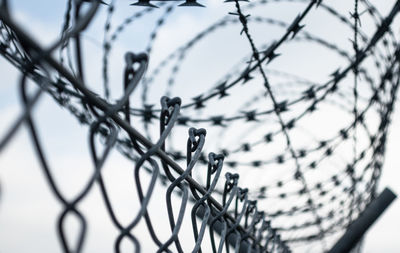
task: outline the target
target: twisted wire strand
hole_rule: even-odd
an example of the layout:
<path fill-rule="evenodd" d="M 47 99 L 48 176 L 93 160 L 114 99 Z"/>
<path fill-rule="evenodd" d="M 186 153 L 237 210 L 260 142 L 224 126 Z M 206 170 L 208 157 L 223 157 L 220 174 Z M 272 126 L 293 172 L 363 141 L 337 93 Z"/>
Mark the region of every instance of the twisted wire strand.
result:
<path fill-rule="evenodd" d="M 27 124 L 34 147 L 51 190 L 63 208 L 57 219 L 58 233 L 64 252 L 83 252 L 88 224 L 86 216 L 77 208 L 97 183 L 110 218 L 119 233 L 114 242 L 114 252 L 121 252 L 121 243 L 127 239 L 138 253 L 143 249 L 137 226 L 142 220 L 158 252 L 186 252 L 186 236 L 181 232 L 186 220 L 190 220 L 193 232 L 190 252 L 206 251 L 205 237 L 209 238 L 212 252 L 291 252 L 288 246 L 317 240 L 325 250 L 329 237 L 341 231 L 360 214 L 367 204 L 374 199 L 384 159 L 385 145 L 399 85 L 399 77 L 400 47 L 390 25 L 400 8 L 398 0 L 387 17 L 383 17 L 372 4 L 364 0 L 355 0 L 350 19 L 321 1 L 295 1 L 306 4 L 305 10 L 290 23 L 260 16 L 248 16 L 244 15 L 255 7 L 282 0 L 253 2 L 244 7 L 235 0 L 237 18 L 226 17 L 208 27 L 168 56 L 144 78 L 150 58 L 148 54 L 126 53 L 125 59 L 123 95 L 114 102 L 110 101 L 108 62 L 112 47 L 127 26 L 155 9 L 151 1 L 139 1 L 138 4 L 150 7 L 135 13 L 112 31 L 112 19 L 116 6 L 114 1 L 108 4 L 103 36 L 103 98 L 90 90 L 83 66 L 82 33 L 91 22 L 100 5 L 107 5 L 101 1 L 67 1 L 60 39 L 44 50 L 14 22 L 5 1 L 1 1 L 0 22 L 0 54 L 21 72 L 20 88 L 23 110 L 16 118 L 0 140 L 0 150 L 4 150 L 23 124 Z M 40 99 L 47 94 L 76 117 L 81 124 L 89 125 L 89 147 L 94 169 L 86 184 L 72 200 L 67 200 L 57 184 L 44 152 L 32 112 Z M 167 94 L 172 91 L 185 58 L 198 42 L 229 24 L 240 25 L 250 45 L 251 55 L 243 58 L 214 85 L 185 104 L 178 98 L 161 97 L 160 108 L 147 103 L 151 85 L 165 66 L 172 63 L 171 72 L 167 78 Z M 315 82 L 293 74 L 265 69 L 281 52 L 282 44 L 299 43 L 303 41 L 314 43 L 334 52 L 349 62 L 333 73 L 325 83 Z M 113 147 L 134 163 L 133 175 L 139 206 L 126 226 L 118 219 L 102 174 L 102 169 Z M 280 128 L 266 131 L 254 141 L 247 141 L 250 132 L 234 138 L 235 145 L 220 144 L 220 154 L 209 153 L 208 157 L 204 156 L 205 129 L 189 128 L 186 156 L 172 145 L 172 130 L 181 125 L 206 123 L 221 128 L 221 135 L 229 137 L 226 129 L 235 127 L 228 125 L 242 120 L 242 124 L 261 126 L 267 123 L 273 113 L 277 119 L 271 123 Z M 352 120 L 328 139 L 312 135 L 316 144 L 303 148 L 296 148 L 291 138 L 308 115 L 316 115 L 316 107 L 329 104 L 352 116 Z M 353 30 L 353 54 L 332 43 L 305 30 L 301 24 L 314 6 L 326 11 Z M 240 83 L 260 82 L 255 77 L 262 79 L 268 95 L 265 99 L 272 99 L 272 109 L 262 111 L 253 108 L 260 105 L 265 95 L 256 95 L 251 99 L 240 101 L 240 108 L 234 116 L 222 115 L 192 116 L 193 112 L 202 113 L 203 109 L 210 108 L 212 98 L 226 99 Z M 238 186 L 239 174 L 227 173 L 221 190 L 222 169 L 235 170 L 246 178 L 246 172 L 256 171 L 259 175 L 271 167 L 282 168 L 290 163 L 295 163 L 295 172 L 287 173 L 275 180 L 275 184 L 262 185 L 256 184 L 244 189 Z M 164 239 L 159 233 L 149 205 L 158 181 L 165 186 L 165 204 L 171 233 Z M 249 28 L 250 22 L 274 25 L 286 29 L 278 41 L 257 47 Z M 286 148 L 271 158 L 241 158 L 241 156 L 275 143 L 282 136 L 286 139 Z M 163 3 L 157 5 L 166 8 L 156 22 L 147 45 L 147 53 L 152 51 L 158 33 L 172 14 L 176 5 Z M 149 132 L 153 119 L 158 119 L 160 135 L 154 145 L 132 126 L 138 118 L 142 118 L 145 135 L 155 137 Z M 71 244 L 65 228 L 69 216 L 74 216 L 79 224 L 77 244 Z M 369 36 L 361 30 L 360 17 L 367 12 L 376 25 L 376 32 Z M 337 166 L 337 170 L 316 181 L 309 181 L 309 175 L 322 169 L 327 162 Z M 142 108 L 132 108 L 130 98 L 140 84 L 143 88 L 141 96 Z M 380 118 L 378 127 L 373 129 L 365 119 L 375 110 Z M 352 159 L 340 158 L 340 152 L 350 142 L 353 150 Z M 201 166 L 207 166 L 204 185 L 194 176 Z M 271 86 L 269 80 L 271 76 L 287 79 L 279 87 Z M 27 92 L 27 78 L 37 84 L 37 90 L 29 96 Z M 344 80 L 352 71 L 354 75 L 353 86 L 346 89 Z M 378 76 L 377 81 L 366 65 L 370 59 L 375 66 Z M 147 187 L 143 187 L 141 171 L 146 171 L 150 176 Z M 359 81 L 369 85 L 368 95 L 360 92 Z M 287 220 L 272 228 L 270 219 Z M 102 139 L 104 147 L 99 154 L 96 138 Z M 294 182 L 301 182 L 299 190 L 288 190 Z M 186 160 L 185 170 L 174 161 Z M 293 222 L 302 215 L 310 215 L 302 222 Z M 341 204 L 339 210 L 332 209 L 332 202 Z M 186 1 L 183 5 L 198 5 L 197 1 Z M 285 203 L 289 198 L 299 198 L 295 203 Z M 359 11 L 359 3 L 368 9 L 364 12 Z M 51 54 L 58 49 L 58 62 Z M 273 202 L 285 205 L 272 209 Z M 368 141 L 361 146 L 362 134 Z M 84 2 L 89 2 L 90 8 L 83 8 Z M 180 201 L 174 201 L 172 195 L 179 196 Z M 304 109 L 296 109 L 309 103 Z M 288 99 L 279 101 L 280 96 Z M 283 118 L 290 113 L 290 119 Z M 167 149 L 166 143 L 173 147 Z"/>

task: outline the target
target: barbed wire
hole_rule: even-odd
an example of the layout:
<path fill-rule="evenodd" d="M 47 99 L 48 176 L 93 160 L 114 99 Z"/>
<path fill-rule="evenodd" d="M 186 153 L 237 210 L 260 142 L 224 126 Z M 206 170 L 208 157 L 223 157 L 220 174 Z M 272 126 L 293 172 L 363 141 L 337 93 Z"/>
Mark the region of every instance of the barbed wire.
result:
<path fill-rule="evenodd" d="M 23 110 L 1 138 L 0 151 L 5 149 L 22 125 L 27 124 L 35 151 L 52 192 L 64 208 L 57 218 L 58 234 L 63 252 L 82 252 L 88 228 L 87 219 L 78 207 L 98 183 L 109 216 L 118 233 L 114 243 L 114 252 L 120 252 L 122 243 L 128 240 L 136 253 L 142 250 L 138 223 L 144 223 L 156 252 L 200 252 L 210 250 L 214 252 L 289 252 L 299 244 L 317 242 L 326 252 L 331 237 L 343 231 L 375 197 L 377 184 L 382 170 L 388 129 L 397 97 L 399 82 L 400 45 L 397 36 L 392 30 L 392 23 L 400 8 L 400 2 L 396 1 L 389 14 L 384 18 L 368 0 L 356 0 L 349 17 L 323 1 L 313 0 L 262 0 L 248 3 L 236 0 L 225 2 L 235 10 L 195 35 L 148 70 L 153 51 L 157 49 L 156 40 L 177 7 L 176 1 L 156 3 L 146 0 L 140 0 L 130 5 L 146 7 L 125 18 L 113 28 L 117 2 L 67 0 L 61 33 L 57 41 L 44 49 L 15 22 L 7 1 L 3 0 L 0 6 L 0 54 L 21 72 L 20 93 Z M 54 179 L 54 169 L 49 166 L 32 112 L 42 97 L 48 95 L 77 118 L 79 123 L 89 126 L 89 149 L 94 169 L 86 184 L 75 198 L 68 200 Z M 218 72 L 219 78 L 185 103 L 174 94 L 187 59 L 199 43 L 230 26 L 237 28 L 243 39 L 248 42 L 245 57 L 237 53 L 237 63 L 225 73 Z M 102 169 L 114 147 L 134 164 L 133 176 L 139 205 L 127 224 L 118 219 L 105 184 Z M 287 45 L 314 44 L 331 52 L 344 60 L 323 82 L 271 67 L 284 56 Z M 122 96 L 115 100 L 110 85 L 110 56 L 120 37 L 130 25 L 151 14 L 157 13 L 155 6 L 161 10 L 150 33 L 148 42 L 141 54 L 125 53 Z M 93 21 L 94 15 L 99 12 L 99 7 L 105 8 L 104 33 L 102 40 L 102 68 L 103 97 L 89 88 L 89 80 L 84 68 L 83 32 Z M 352 31 L 351 49 L 307 30 L 307 19 L 315 12 L 325 12 Z M 319 136 L 307 121 L 321 116 L 321 112 L 327 105 L 351 117 L 347 123 L 336 124 L 329 135 Z M 303 10 L 289 22 L 256 14 L 257 9 L 273 3 L 279 4 L 284 2 L 303 4 Z M 164 185 L 165 202 L 170 234 L 161 233 L 149 205 L 158 182 Z M 218 154 L 208 151 L 205 146 L 206 132 L 203 128 L 189 128 L 186 152 L 182 152 L 175 143 L 179 138 L 172 133 L 190 125 L 207 125 L 212 135 L 219 129 L 220 137 L 216 139 Z M 284 30 L 275 41 L 258 43 L 256 25 L 270 25 Z M 78 241 L 74 244 L 69 243 L 65 220 L 71 215 L 79 222 Z M 158 106 L 150 102 L 152 86 L 161 82 L 167 89 Z M 238 109 L 218 111 L 216 104 L 234 100 Z M 373 34 L 362 30 L 361 23 L 367 22 L 367 17 L 376 25 Z M 131 102 L 131 96 L 141 87 L 141 105 Z M 188 243 L 188 235 L 182 233 L 187 221 L 191 224 L 192 240 Z M 36 92 L 27 94 L 28 78 L 36 84 Z M 254 94 L 239 100 L 241 89 L 254 90 Z M 203 6 L 196 1 L 188 0 L 178 6 Z M 150 176 L 147 181 L 140 175 L 143 169 Z M 205 176 L 197 167 L 208 166 Z M 239 176 L 247 188 L 240 188 L 238 181 Z M 352 155 L 342 157 L 342 153 L 352 149 Z M 170 70 L 161 81 L 162 73 L 168 66 Z M 348 79 L 352 73 L 353 85 L 347 86 Z M 259 88 L 248 88 L 254 83 L 263 84 Z M 141 133 L 138 129 L 137 119 L 142 121 Z M 234 132 L 243 125 L 243 133 Z M 58 59 L 52 57 L 58 49 Z M 254 182 L 257 177 L 266 179 Z M 340 209 L 332 208 L 337 203 Z"/>

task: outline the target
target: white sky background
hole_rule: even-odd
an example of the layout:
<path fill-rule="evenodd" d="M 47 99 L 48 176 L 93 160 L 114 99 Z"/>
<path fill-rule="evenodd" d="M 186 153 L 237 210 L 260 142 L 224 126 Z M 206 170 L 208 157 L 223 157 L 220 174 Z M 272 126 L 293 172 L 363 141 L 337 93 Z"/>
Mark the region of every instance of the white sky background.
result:
<path fill-rule="evenodd" d="M 0 180 L 2 193 L 0 203 L 0 252 L 10 252 L 57 252 L 59 248 L 54 222 L 61 209 L 49 191 L 33 151 L 27 130 L 23 129 L 6 149 L 0 155 Z M 54 166 L 56 179 L 66 191 L 72 197 L 85 181 L 85 176 L 90 175 L 91 162 L 88 155 L 86 128 L 81 126 L 66 112 L 58 108 L 49 97 L 41 100 L 34 113 L 36 121 L 40 122 L 39 133 L 43 137 L 50 164 Z M 205 1 L 206 9 L 196 9 L 178 8 L 160 33 L 154 46 L 153 59 L 161 59 L 174 48 L 194 35 L 200 30 L 233 8 L 220 9 L 220 4 L 215 1 Z M 65 6 L 59 1 L 35 1 L 19 0 L 11 4 L 18 20 L 22 24 L 44 44 L 48 44 L 58 36 Z M 399 252 L 400 248 L 397 229 L 400 225 L 400 201 L 395 201 L 383 216 L 370 230 L 364 243 L 364 252 Z M 18 74 L 10 64 L 0 58 L 0 72 L 1 76 L 0 91 L 0 133 L 4 132 L 20 110 L 20 105 L 17 87 Z M 111 252 L 102 245 L 112 245 L 114 237 L 107 233 L 99 233 L 95 236 L 90 231 L 114 231 L 111 223 L 98 224 L 97 220 L 108 220 L 98 193 L 90 196 L 81 209 L 92 210 L 88 223 L 90 228 L 85 247 L 88 252 Z M 123 180 L 131 175 L 126 161 L 114 151 L 114 155 L 106 165 L 104 174 L 110 178 L 110 190 L 122 217 L 129 217 L 129 210 L 135 210 L 135 203 L 126 195 L 120 193 L 130 186 Z M 113 48 L 113 61 L 110 67 L 110 76 L 112 85 L 121 83 L 122 70 L 116 63 L 127 50 L 135 52 L 143 49 L 147 42 L 148 35 L 145 31 L 153 28 L 150 18 L 137 25 L 129 26 L 128 31 L 122 36 L 117 48 Z M 379 185 L 381 190 L 388 185 L 395 193 L 400 193 L 399 172 L 400 161 L 397 154 L 399 147 L 397 141 L 400 137 L 400 113 L 394 113 L 387 146 L 385 167 Z M 100 47 L 103 36 L 102 31 L 103 22 L 96 22 L 84 36 L 88 56 L 85 60 L 85 68 L 93 86 L 101 86 L 101 70 L 98 64 L 101 60 Z M 221 54 L 226 53 L 228 63 L 231 49 L 234 53 L 237 48 L 248 48 L 247 39 L 238 35 L 239 27 L 235 26 L 236 31 L 225 38 L 216 38 L 213 50 L 220 50 Z M 184 101 L 203 90 L 202 82 L 208 78 L 207 73 L 192 73 L 187 69 L 189 76 L 198 75 L 186 90 L 182 88 Z M 301 8 L 286 11 L 283 6 L 270 13 L 285 20 L 291 20 Z M 310 23 L 314 29 L 320 29 L 324 36 L 343 36 L 329 32 L 333 24 L 320 22 L 321 24 Z M 135 7 L 121 8 L 112 23 L 119 24 L 123 18 L 130 14 Z M 388 1 L 373 1 L 384 16 L 393 4 Z M 307 76 L 314 80 L 327 76 L 327 65 L 322 65 L 313 77 Z M 342 1 L 335 1 L 338 9 L 346 9 L 349 5 Z M 117 86 L 113 88 L 113 96 L 117 98 L 121 87 Z M 78 178 L 70 176 L 71 170 L 80 172 L 82 176 Z M 158 99 L 157 88 L 150 97 L 157 103 Z M 351 31 L 341 30 L 350 34 L 343 35 L 345 40 L 352 37 Z M 399 34 L 398 18 L 393 32 Z M 264 36 L 278 36 L 273 33 L 254 38 L 258 39 Z M 102 21 L 104 17 L 103 11 L 97 18 Z M 76 224 L 67 228 L 72 231 L 76 228 Z M 129 1 L 122 1 L 120 6 L 127 5 Z M 120 173 L 112 173 L 116 167 Z M 185 142 L 181 145 L 175 144 L 183 149 Z M 287 53 L 294 53 L 289 47 Z M 60 134 L 68 130 L 68 135 Z M 230 65 L 220 67 L 229 69 Z M 165 90 L 159 89 L 160 94 Z"/>

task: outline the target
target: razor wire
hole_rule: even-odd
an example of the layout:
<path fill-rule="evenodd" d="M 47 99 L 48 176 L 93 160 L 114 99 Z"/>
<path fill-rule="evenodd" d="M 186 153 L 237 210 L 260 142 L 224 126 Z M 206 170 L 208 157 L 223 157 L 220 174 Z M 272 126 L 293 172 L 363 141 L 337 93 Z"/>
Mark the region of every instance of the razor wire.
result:
<path fill-rule="evenodd" d="M 116 9 L 117 1 L 68 1 L 61 34 L 58 41 L 44 49 L 15 23 L 7 1 L 1 1 L 0 54 L 21 72 L 20 93 L 24 110 L 1 138 L 0 150 L 5 149 L 23 123 L 28 126 L 34 147 L 52 192 L 64 208 L 57 220 L 61 248 L 66 252 L 82 252 L 88 225 L 85 217 L 79 210 L 78 205 L 93 189 L 93 185 L 98 184 L 111 221 L 119 232 L 114 245 L 115 252 L 120 252 L 122 241 L 129 241 L 137 252 L 141 252 L 141 243 L 137 235 L 139 222 L 145 222 L 149 237 L 159 252 L 203 252 L 206 242 L 213 252 L 288 252 L 300 246 L 317 244 L 325 251 L 334 237 L 343 232 L 374 198 L 383 165 L 387 133 L 397 97 L 399 78 L 400 47 L 398 37 L 392 29 L 392 23 L 400 8 L 400 2 L 396 0 L 389 14 L 384 18 L 368 0 L 354 0 L 354 7 L 349 16 L 322 1 L 311 0 L 226 1 L 232 8 L 231 12 L 198 33 L 147 71 L 158 36 L 177 9 L 176 1 L 155 3 L 140 0 L 132 5 L 144 7 L 125 19 L 113 30 L 113 19 Z M 42 147 L 32 112 L 43 94 L 51 96 L 55 102 L 73 114 L 81 124 L 89 125 L 89 144 L 94 170 L 86 185 L 74 200 L 67 200 L 59 188 Z M 237 63 L 225 73 L 219 72 L 217 81 L 188 101 L 174 96 L 187 60 L 199 44 L 229 27 L 235 27 L 248 46 L 245 56 L 238 54 Z M 134 186 L 140 205 L 128 225 L 117 219 L 101 170 L 113 147 L 131 160 L 134 167 Z M 318 81 L 269 66 L 285 55 L 285 46 L 303 43 L 318 46 L 333 53 L 345 63 L 332 69 L 325 82 Z M 162 10 L 150 34 L 150 40 L 141 54 L 126 52 L 123 70 L 123 96 L 114 99 L 110 87 L 109 59 L 114 46 L 130 25 L 155 12 L 157 6 Z M 93 16 L 102 9 L 106 10 L 102 51 L 102 66 L 103 96 L 89 89 L 83 63 L 82 33 L 93 21 Z M 306 19 L 314 12 L 322 12 L 330 16 L 353 32 L 349 50 L 308 30 Z M 164 185 L 170 236 L 160 234 L 148 209 L 157 181 Z M 252 13 L 271 4 L 280 4 L 284 2 L 302 4 L 304 9 L 289 22 Z M 303 123 L 318 119 L 323 111 L 331 108 L 349 116 L 347 122 L 335 125 L 329 136 L 318 136 L 312 123 Z M 218 132 L 214 147 L 221 154 L 216 154 L 204 147 L 206 132 L 203 128 L 189 128 L 186 152 L 180 151 L 178 147 L 182 141 L 180 130 L 190 125 L 206 126 L 209 132 Z M 259 43 L 255 30 L 256 25 L 268 25 L 281 29 L 282 33 L 275 41 Z M 73 216 L 80 222 L 79 241 L 74 245 L 69 244 L 65 226 L 67 216 Z M 165 91 L 159 105 L 152 104 L 149 100 L 154 85 L 165 85 Z M 185 220 L 190 220 L 193 233 L 190 250 L 185 243 L 188 239 L 180 233 Z M 373 34 L 363 31 L 362 24 L 368 17 L 376 25 Z M 36 94 L 27 95 L 27 78 L 37 85 Z M 141 87 L 141 107 L 129 98 Z M 238 106 L 231 114 L 230 108 L 216 106 L 228 100 Z M 148 185 L 143 188 L 142 169 L 150 175 Z M 203 6 L 195 1 L 186 1 L 179 6 Z M 242 181 L 247 188 L 240 188 L 238 183 L 239 174 Z M 197 167 L 208 167 L 205 176 Z M 244 93 L 247 97 L 239 96 L 242 89 L 253 91 Z M 101 154 L 96 137 L 102 142 Z M 52 56 L 58 49 L 58 60 Z M 179 201 L 174 201 L 173 195 L 179 196 Z M 354 84 L 348 85 L 350 75 Z M 144 124 L 137 130 L 139 120 Z"/>

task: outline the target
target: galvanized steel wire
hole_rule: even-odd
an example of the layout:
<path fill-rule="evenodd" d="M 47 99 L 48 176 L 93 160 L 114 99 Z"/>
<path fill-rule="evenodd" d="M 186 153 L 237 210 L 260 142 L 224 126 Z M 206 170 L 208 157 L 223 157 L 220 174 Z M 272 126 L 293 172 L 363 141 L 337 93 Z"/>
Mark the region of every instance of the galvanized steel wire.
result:
<path fill-rule="evenodd" d="M 342 232 L 374 198 L 383 163 L 387 133 L 397 96 L 399 81 L 400 44 L 391 24 L 400 10 L 400 2 L 396 0 L 389 14 L 384 18 L 367 0 L 354 0 L 354 9 L 349 18 L 321 0 L 305 0 L 287 1 L 303 4 L 305 8 L 289 23 L 275 18 L 253 15 L 252 12 L 269 4 L 287 2 L 283 0 L 245 2 L 237 0 L 227 2 L 235 10 L 212 24 L 172 52 L 149 72 L 148 67 L 157 36 L 177 7 L 176 1 L 156 4 L 163 10 L 150 34 L 150 40 L 143 53 L 126 52 L 123 73 L 123 95 L 116 100 L 111 99 L 109 60 L 113 47 L 129 25 L 155 10 L 153 1 L 139 1 L 133 5 L 145 6 L 111 30 L 116 2 L 68 0 L 61 35 L 52 45 L 43 48 L 15 22 L 8 1 L 2 0 L 0 15 L 0 54 L 21 72 L 19 88 L 23 111 L 0 138 L 0 151 L 6 149 L 20 127 L 27 124 L 35 151 L 52 192 L 63 208 L 57 219 L 58 234 L 63 252 L 83 252 L 89 223 L 78 207 L 97 184 L 111 221 L 119 232 L 114 244 L 114 252 L 121 252 L 122 241 L 129 241 L 135 252 L 141 252 L 142 246 L 138 236 L 138 223 L 145 222 L 150 239 L 159 252 L 188 252 L 182 242 L 188 238 L 180 232 L 185 220 L 189 220 L 193 230 L 191 252 L 204 252 L 205 245 L 214 252 L 289 252 L 298 245 L 316 242 L 326 251 L 331 236 Z M 32 112 L 40 99 L 46 95 L 74 115 L 80 123 L 88 126 L 89 148 L 94 169 L 86 184 L 74 199 L 67 199 L 54 179 L 53 171 L 44 150 Z M 170 98 L 187 57 L 196 45 L 225 27 L 239 25 L 241 38 L 248 42 L 248 54 L 226 73 L 214 84 L 187 102 L 178 97 Z M 285 53 L 284 47 L 287 43 L 313 43 L 336 54 L 346 60 L 346 64 L 337 67 L 323 84 L 295 74 L 269 68 L 270 63 Z M 134 186 L 140 205 L 127 225 L 117 218 L 101 170 L 114 148 L 132 161 Z M 100 7 L 106 9 L 102 50 L 102 66 L 103 96 L 90 90 L 83 65 L 82 32 L 91 24 Z M 301 123 L 316 114 L 327 103 L 353 117 L 327 138 L 315 137 L 311 144 L 300 146 L 293 136 Z M 307 30 L 307 16 L 320 11 L 328 14 L 353 31 L 352 52 Z M 167 240 L 163 239 L 148 209 L 157 182 L 161 182 L 164 186 L 170 234 Z M 263 94 L 254 94 L 237 101 L 241 109 L 232 114 L 213 115 L 213 103 L 230 98 L 241 82 L 249 91 L 251 82 L 262 82 Z M 206 124 L 214 131 L 221 129 L 218 154 L 206 151 L 206 129 L 189 127 L 185 153 L 173 141 L 172 130 L 189 125 Z M 266 24 L 285 29 L 276 41 L 258 43 L 251 24 Z M 168 65 L 171 69 L 165 80 L 166 96 L 162 96 L 158 105 L 149 104 L 151 88 Z M 252 132 L 245 132 L 240 137 L 228 135 L 236 122 L 243 125 L 272 126 L 254 138 L 246 138 Z M 350 143 L 352 150 L 351 158 L 334 171 L 324 172 L 325 162 L 341 156 L 339 150 Z M 260 181 L 250 185 L 240 185 L 239 175 L 244 177 L 248 174 L 263 177 L 274 170 L 283 170 L 282 175 L 267 182 Z M 69 242 L 65 223 L 68 216 L 73 216 L 79 223 L 78 241 L 74 246 Z M 362 30 L 362 15 L 367 15 L 377 26 L 371 35 Z M 259 150 L 283 141 L 284 145 L 271 155 L 261 154 Z M 141 87 L 141 107 L 133 107 L 131 97 Z M 34 94 L 27 93 L 28 79 L 32 80 L 37 88 Z M 343 83 L 352 74 L 354 79 L 353 86 L 345 90 Z M 376 128 L 368 119 L 373 114 L 379 122 Z M 145 185 L 140 171 L 146 171 L 150 176 Z M 315 171 L 323 175 L 316 181 L 309 178 Z M 197 2 L 188 0 L 182 6 L 201 6 Z M 369 60 L 378 72 L 378 79 L 370 70 Z M 271 77 L 286 78 L 277 86 Z M 143 132 L 138 131 L 136 126 L 139 119 L 143 124 Z M 206 174 L 199 173 L 199 167 L 207 167 Z M 100 138 L 103 144 L 100 148 L 96 138 Z M 259 101 L 270 101 L 267 107 Z M 173 201 L 174 195 L 179 196 L 179 201 Z M 150 131 L 156 127 L 158 134 Z"/>

